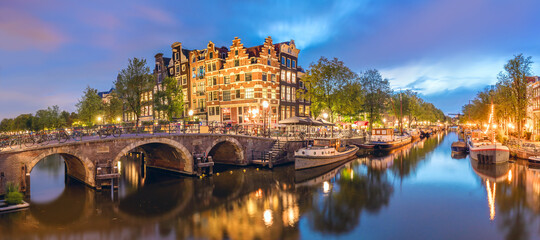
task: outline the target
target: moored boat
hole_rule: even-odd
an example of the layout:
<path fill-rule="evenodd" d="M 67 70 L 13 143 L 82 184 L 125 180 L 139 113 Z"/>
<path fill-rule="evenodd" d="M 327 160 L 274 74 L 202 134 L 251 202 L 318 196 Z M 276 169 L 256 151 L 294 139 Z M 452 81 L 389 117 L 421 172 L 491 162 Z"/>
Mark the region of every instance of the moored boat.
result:
<path fill-rule="evenodd" d="M 311 168 L 325 165 L 348 159 L 354 156 L 359 148 L 356 146 L 351 145 L 349 146 L 341 146 L 339 139 L 315 139 L 313 145 L 306 148 L 301 148 L 295 152 L 295 169 L 297 170 Z"/>
<path fill-rule="evenodd" d="M 529 163 L 540 164 L 540 156 L 530 156 L 528 159 L 528 161 Z"/>
<path fill-rule="evenodd" d="M 497 143 L 493 137 L 491 140 L 482 132 L 477 131 L 472 133 L 467 140 L 467 144 L 469 149 L 470 157 L 475 160 L 479 161 L 481 163 L 495 164 L 507 162 L 509 159 L 509 147 L 505 146 L 498 142 Z"/>
<path fill-rule="evenodd" d="M 460 153 L 467 152 L 468 148 L 466 143 L 461 141 L 456 141 L 458 142 L 453 142 L 451 146 L 452 152 L 458 152 Z"/>
<path fill-rule="evenodd" d="M 409 143 L 413 140 L 410 135 L 394 135 L 394 130 L 391 128 L 382 128 L 380 129 L 372 129 L 371 139 L 370 140 L 370 144 L 374 145 L 374 148 L 381 149 L 389 149 L 399 147 Z"/>

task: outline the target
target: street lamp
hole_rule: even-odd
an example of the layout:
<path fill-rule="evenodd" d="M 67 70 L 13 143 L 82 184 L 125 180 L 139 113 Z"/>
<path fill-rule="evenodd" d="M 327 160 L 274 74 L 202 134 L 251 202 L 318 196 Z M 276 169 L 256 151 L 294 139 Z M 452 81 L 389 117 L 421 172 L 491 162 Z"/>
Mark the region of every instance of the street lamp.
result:
<path fill-rule="evenodd" d="M 266 101 L 263 101 L 262 105 L 263 105 L 264 116 L 263 117 L 263 126 L 264 136 L 266 136 L 267 131 L 266 126 L 267 116 L 266 116 L 269 105 L 268 101 L 264 100 Z"/>
<path fill-rule="evenodd" d="M 98 123 L 101 122 L 102 122 L 102 117 L 100 116 L 97 117 Z"/>
<path fill-rule="evenodd" d="M 191 119 L 194 113 L 192 109 L 191 108 L 188 112 L 188 114 L 191 122 Z"/>
<path fill-rule="evenodd" d="M 386 120 L 387 122 L 386 118 L 383 118 L 383 126 L 385 129 L 386 125 Z"/>
<path fill-rule="evenodd" d="M 328 118 L 328 113 L 323 113 L 323 118 L 326 119 Z"/>
<path fill-rule="evenodd" d="M 116 118 L 117 122 L 121 123 L 119 122 L 121 122 L 121 118 L 119 117 Z"/>

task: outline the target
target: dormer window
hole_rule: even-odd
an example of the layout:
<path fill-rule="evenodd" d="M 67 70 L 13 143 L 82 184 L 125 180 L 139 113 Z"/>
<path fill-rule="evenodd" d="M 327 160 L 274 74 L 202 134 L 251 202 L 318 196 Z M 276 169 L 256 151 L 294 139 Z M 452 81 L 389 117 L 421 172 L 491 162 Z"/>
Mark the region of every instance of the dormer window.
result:
<path fill-rule="evenodd" d="M 212 59 L 213 57 L 213 53 L 211 51 L 209 54 L 209 58 Z"/>
<path fill-rule="evenodd" d="M 251 58 L 251 64 L 255 64 L 257 62 L 255 58 L 253 58 L 255 57 Z"/>
<path fill-rule="evenodd" d="M 268 52 L 269 56 L 271 53 L 271 49 L 269 47 Z"/>
<path fill-rule="evenodd" d="M 237 57 L 238 53 L 238 50 L 235 50 L 235 54 Z"/>
<path fill-rule="evenodd" d="M 179 59 L 179 54 L 177 51 L 175 54 L 175 60 L 178 61 Z"/>
<path fill-rule="evenodd" d="M 160 63 L 157 63 L 156 66 L 157 66 L 157 70 L 160 71 L 161 71 L 161 67 Z"/>

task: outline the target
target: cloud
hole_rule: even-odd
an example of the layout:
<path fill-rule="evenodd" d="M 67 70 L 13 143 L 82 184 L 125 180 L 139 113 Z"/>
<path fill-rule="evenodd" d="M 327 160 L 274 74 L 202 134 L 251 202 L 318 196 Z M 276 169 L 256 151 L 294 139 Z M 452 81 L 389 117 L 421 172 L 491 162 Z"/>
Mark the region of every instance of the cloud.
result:
<path fill-rule="evenodd" d="M 289 6 L 289 9 L 294 9 L 294 11 L 285 11 L 278 15 L 278 18 L 264 23 L 259 26 L 258 36 L 262 38 L 270 35 L 278 41 L 287 41 L 293 38 L 299 48 L 304 49 L 314 45 L 324 43 L 336 35 L 339 31 L 342 23 L 355 14 L 362 14 L 361 8 L 366 6 L 370 1 L 337 0 L 331 3 L 325 1 L 319 4 L 324 5 L 325 11 L 310 11 L 317 7 L 311 6 Z M 283 9 L 280 4 L 278 10 Z"/>
<path fill-rule="evenodd" d="M 384 77 L 389 79 L 391 84 L 394 89 L 416 89 L 420 94 L 429 95 L 439 94 L 442 92 L 454 90 L 462 87 L 471 89 L 493 84 L 497 83 L 497 75 L 502 69 L 506 60 L 505 58 L 489 57 L 476 59 L 470 56 L 456 56 L 456 57 L 437 60 L 427 60 L 407 63 L 394 67 L 381 69 L 381 73 Z"/>
<path fill-rule="evenodd" d="M 37 49 L 43 51 L 52 51 L 58 48 L 62 44 L 67 41 L 67 37 L 59 30 L 52 25 L 24 12 L 10 8 L 0 8 L 0 49 L 11 51 L 33 49 Z"/>

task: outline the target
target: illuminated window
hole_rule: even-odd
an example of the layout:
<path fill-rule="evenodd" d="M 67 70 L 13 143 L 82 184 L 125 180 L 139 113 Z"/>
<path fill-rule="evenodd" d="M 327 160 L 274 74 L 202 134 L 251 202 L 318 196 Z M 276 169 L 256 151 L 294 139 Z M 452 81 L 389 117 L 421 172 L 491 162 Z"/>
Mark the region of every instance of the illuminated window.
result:
<path fill-rule="evenodd" d="M 250 99 L 254 98 L 254 89 L 252 88 L 249 88 L 245 89 L 245 97 L 246 99 Z"/>

